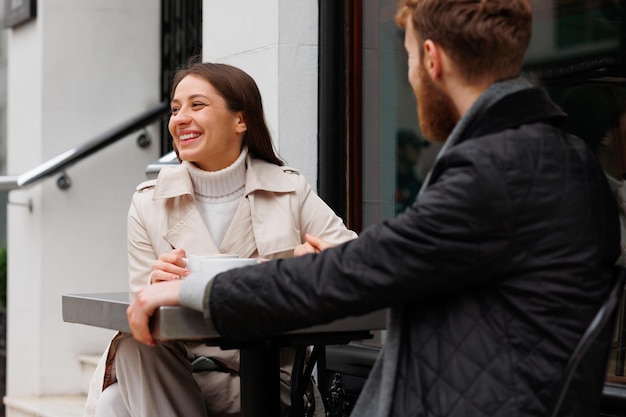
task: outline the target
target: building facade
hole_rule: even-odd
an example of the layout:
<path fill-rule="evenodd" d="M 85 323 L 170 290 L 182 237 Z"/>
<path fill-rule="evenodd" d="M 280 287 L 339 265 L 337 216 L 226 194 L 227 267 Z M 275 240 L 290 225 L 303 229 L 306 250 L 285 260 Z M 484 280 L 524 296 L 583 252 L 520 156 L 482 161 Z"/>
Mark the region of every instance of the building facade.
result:
<path fill-rule="evenodd" d="M 189 46 L 185 36 L 168 43 L 165 38 L 182 35 L 165 29 L 174 14 L 188 17 L 181 22 L 199 34 L 201 49 L 192 46 L 206 61 L 225 62 L 242 68 L 258 82 L 263 98 L 268 122 L 279 153 L 291 166 L 295 166 L 355 231 L 398 213 L 411 203 L 439 148 L 426 141 L 419 129 L 413 96 L 408 83 L 402 32 L 394 24 L 396 0 L 279 0 L 226 2 L 215 0 L 199 0 L 197 9 L 182 10 L 194 2 L 139 0 L 38 0 L 34 17 L 4 31 L 7 39 L 6 175 L 20 175 L 122 124 L 167 99 L 167 80 L 172 70 L 172 44 Z M 8 280 L 7 395 L 13 397 L 79 393 L 82 374 L 77 355 L 102 352 L 113 332 L 62 322 L 61 301 L 62 294 L 126 291 L 126 213 L 135 186 L 146 179 L 145 168 L 169 150 L 158 121 L 66 169 L 71 186 L 62 190 L 53 177 L 10 192 L 7 208 Z M 626 165 L 624 124 L 617 123 L 624 109 L 626 72 L 623 60 L 626 44 L 626 14 L 623 2 L 568 1 L 535 1 L 534 32 L 524 74 L 548 90 L 555 101 L 569 107 L 573 93 L 582 94 L 575 103 L 588 102 L 596 96 L 609 110 L 598 104 L 583 113 L 589 123 L 606 113 L 614 116 L 599 123 L 600 137 L 590 136 L 619 194 Z M 153 139 L 148 147 L 138 147 L 136 139 L 143 132 Z M 611 383 L 623 383 L 618 371 L 610 374 Z"/>
<path fill-rule="evenodd" d="M 134 188 L 146 178 L 145 167 L 161 155 L 159 122 L 146 128 L 153 142 L 145 149 L 136 145 L 137 132 L 66 169 L 72 186 L 62 191 L 53 177 L 11 192 L 8 205 L 8 302 L 7 397 L 77 393 L 81 388 L 80 354 L 102 352 L 113 332 L 63 322 L 61 306 L 62 294 L 121 291 L 127 290 L 126 215 Z M 7 30 L 7 174 L 20 175 L 65 152 L 102 134 L 161 102 L 161 3 L 156 1 L 100 1 L 49 0 L 36 2 L 36 17 Z M 317 77 L 318 7 L 316 1 L 220 2 L 215 0 L 202 2 L 202 59 L 223 62 L 241 67 L 257 81 L 263 97 L 268 121 L 278 152 L 291 165 L 299 168 L 311 183 L 316 184 L 317 160 Z"/>

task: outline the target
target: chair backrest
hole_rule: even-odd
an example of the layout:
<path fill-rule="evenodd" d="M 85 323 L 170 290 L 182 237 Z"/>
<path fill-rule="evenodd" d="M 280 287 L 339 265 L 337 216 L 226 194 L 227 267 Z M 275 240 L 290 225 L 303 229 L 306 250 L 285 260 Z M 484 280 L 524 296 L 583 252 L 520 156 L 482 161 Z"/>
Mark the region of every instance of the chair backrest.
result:
<path fill-rule="evenodd" d="M 619 304 L 624 292 L 624 286 L 626 283 L 626 268 L 619 266 L 615 266 L 615 283 L 607 299 L 600 308 L 579 341 L 571 355 L 565 367 L 559 391 L 553 403 L 552 409 L 549 415 L 551 417 L 555 417 L 559 414 L 561 407 L 582 360 L 585 354 L 609 324 L 613 322 Z"/>

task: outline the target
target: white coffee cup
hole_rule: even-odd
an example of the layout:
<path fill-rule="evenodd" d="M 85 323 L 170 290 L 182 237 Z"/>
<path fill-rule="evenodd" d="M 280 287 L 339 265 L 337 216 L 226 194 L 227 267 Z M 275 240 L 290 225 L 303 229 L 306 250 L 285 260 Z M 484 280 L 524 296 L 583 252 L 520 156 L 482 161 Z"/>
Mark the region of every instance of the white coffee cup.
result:
<path fill-rule="evenodd" d="M 255 258 L 238 258 L 237 255 L 218 254 L 205 256 L 201 255 L 189 255 L 186 259 L 188 269 L 193 273 L 206 273 L 211 275 L 215 275 L 230 269 L 257 264 L 258 260 Z"/>
<path fill-rule="evenodd" d="M 200 271 L 204 268 L 202 266 L 206 259 L 214 258 L 221 259 L 227 258 L 230 259 L 234 258 L 238 258 L 238 255 L 234 254 L 221 254 L 199 255 L 194 255 L 192 254 L 182 259 L 187 263 L 187 268 L 191 271 Z"/>

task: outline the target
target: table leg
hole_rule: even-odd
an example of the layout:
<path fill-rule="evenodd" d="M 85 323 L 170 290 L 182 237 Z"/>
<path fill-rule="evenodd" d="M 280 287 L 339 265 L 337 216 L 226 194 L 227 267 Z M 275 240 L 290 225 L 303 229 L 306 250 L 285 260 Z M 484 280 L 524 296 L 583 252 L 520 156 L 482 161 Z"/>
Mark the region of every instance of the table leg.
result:
<path fill-rule="evenodd" d="M 258 347 L 250 348 L 240 349 L 240 369 L 241 401 L 242 417 L 280 416 L 280 371 L 279 348 L 275 347 Z"/>

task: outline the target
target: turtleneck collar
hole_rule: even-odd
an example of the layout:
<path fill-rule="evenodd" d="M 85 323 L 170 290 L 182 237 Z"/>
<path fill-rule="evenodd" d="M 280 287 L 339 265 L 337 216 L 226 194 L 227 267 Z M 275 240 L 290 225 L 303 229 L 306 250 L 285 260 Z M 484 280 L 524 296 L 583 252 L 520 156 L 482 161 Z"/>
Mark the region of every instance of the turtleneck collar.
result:
<path fill-rule="evenodd" d="M 194 189 L 196 195 L 208 197 L 221 197 L 229 195 L 244 187 L 246 178 L 246 165 L 245 163 L 248 152 L 246 147 L 243 148 L 239 156 L 231 165 L 221 170 L 212 172 L 202 170 L 191 163 L 185 161 L 181 164 L 188 170 Z"/>

